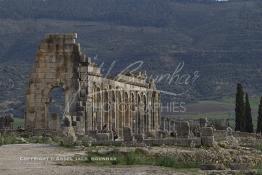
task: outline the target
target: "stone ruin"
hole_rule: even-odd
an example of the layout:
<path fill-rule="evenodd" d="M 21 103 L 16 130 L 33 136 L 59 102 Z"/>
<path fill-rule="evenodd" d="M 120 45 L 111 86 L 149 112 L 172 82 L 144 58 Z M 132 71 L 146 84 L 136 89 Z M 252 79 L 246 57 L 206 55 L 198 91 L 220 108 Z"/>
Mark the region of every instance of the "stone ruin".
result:
<path fill-rule="evenodd" d="M 105 138 L 104 134 L 115 140 L 123 140 L 123 136 L 137 135 L 144 139 L 150 136 L 155 136 L 159 130 L 160 120 L 160 94 L 155 85 L 154 80 L 147 80 L 146 74 L 142 73 L 133 73 L 125 72 L 113 78 L 103 77 L 99 67 L 81 52 L 80 45 L 76 42 L 77 34 L 49 34 L 42 40 L 38 49 L 35 63 L 30 77 L 29 84 L 26 95 L 26 102 L 25 125 L 26 130 L 41 130 L 46 131 L 50 130 L 60 132 L 69 132 L 73 135 L 79 136 L 88 135 L 93 135 L 97 137 Z M 50 95 L 53 89 L 59 87 L 63 89 L 65 98 L 65 108 L 63 114 L 49 114 L 49 106 L 51 102 Z"/>
<path fill-rule="evenodd" d="M 76 42 L 77 34 L 48 34 L 41 42 L 37 52 L 35 63 L 30 77 L 26 97 L 25 128 L 28 131 L 39 131 L 57 133 L 61 133 L 65 136 L 74 138 L 91 138 L 100 143 L 120 142 L 133 143 L 134 141 L 138 143 L 145 143 L 149 145 L 180 145 L 187 146 L 198 145 L 213 146 L 216 139 L 220 137 L 224 138 L 224 132 L 216 132 L 212 127 L 208 127 L 206 119 L 201 119 L 197 122 L 187 121 L 178 121 L 163 117 L 160 117 L 160 93 L 157 89 L 153 80 L 148 80 L 146 74 L 140 72 L 136 73 L 124 72 L 112 78 L 104 77 L 99 67 L 81 52 L 80 45 Z M 63 89 L 65 104 L 63 114 L 53 113 L 49 113 L 49 106 L 52 100 L 50 95 L 53 89 L 59 87 Z M 0 128 L 5 127 L 0 118 Z M 233 133 L 234 136 L 239 133 Z"/>
<path fill-rule="evenodd" d="M 214 128 L 209 126 L 208 127 L 208 123 L 207 119 L 200 118 L 199 120 L 178 120 L 166 117 L 161 117 L 161 123 L 160 128 L 162 135 L 159 137 L 165 138 L 172 137 L 175 139 L 180 139 L 183 143 L 180 145 L 185 146 L 192 146 L 193 143 L 196 146 L 202 145 L 204 146 L 211 147 L 215 145 Z"/>
<path fill-rule="evenodd" d="M 13 121 L 14 123 L 13 115 L 11 114 L 4 114 L 4 115 L 0 117 L 0 130 L 11 129 L 13 129 Z"/>

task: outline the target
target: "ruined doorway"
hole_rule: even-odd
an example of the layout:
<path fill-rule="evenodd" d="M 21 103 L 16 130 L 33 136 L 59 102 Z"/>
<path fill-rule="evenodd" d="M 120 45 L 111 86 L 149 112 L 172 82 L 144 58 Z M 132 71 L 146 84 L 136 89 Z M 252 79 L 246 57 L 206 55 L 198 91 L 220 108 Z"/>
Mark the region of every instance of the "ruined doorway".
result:
<path fill-rule="evenodd" d="M 56 87 L 52 89 L 49 94 L 50 102 L 48 105 L 48 125 L 49 129 L 53 130 L 57 130 L 60 128 L 61 124 L 61 122 L 63 118 L 65 111 L 65 96 L 64 89 L 60 87 Z"/>

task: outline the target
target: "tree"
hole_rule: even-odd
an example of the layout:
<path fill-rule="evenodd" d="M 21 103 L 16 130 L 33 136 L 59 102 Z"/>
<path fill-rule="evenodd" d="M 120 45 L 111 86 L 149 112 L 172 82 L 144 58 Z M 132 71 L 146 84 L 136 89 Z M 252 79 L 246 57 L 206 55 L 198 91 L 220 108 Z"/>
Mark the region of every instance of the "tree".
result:
<path fill-rule="evenodd" d="M 257 133 L 262 133 L 262 98 L 261 96 L 260 102 L 258 114 L 257 127 Z"/>
<path fill-rule="evenodd" d="M 243 131 L 241 130 L 245 129 L 244 124 L 245 124 L 244 117 L 245 106 L 244 101 L 244 92 L 241 84 L 237 84 L 236 102 L 235 113 L 235 131 Z"/>
<path fill-rule="evenodd" d="M 252 118 L 251 109 L 249 100 L 248 93 L 246 93 L 245 104 L 245 131 L 251 133 L 255 132 L 254 131 L 253 127 Z"/>

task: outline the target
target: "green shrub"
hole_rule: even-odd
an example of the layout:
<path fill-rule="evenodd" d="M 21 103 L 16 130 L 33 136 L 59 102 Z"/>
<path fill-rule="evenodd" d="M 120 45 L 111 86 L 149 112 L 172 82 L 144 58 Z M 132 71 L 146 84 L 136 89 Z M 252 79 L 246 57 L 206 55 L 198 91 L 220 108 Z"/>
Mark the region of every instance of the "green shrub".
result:
<path fill-rule="evenodd" d="M 256 169 L 257 169 L 257 175 L 262 175 L 262 164 L 259 164 Z"/>
<path fill-rule="evenodd" d="M 156 158 L 156 165 L 159 166 L 170 167 L 174 167 L 176 164 L 177 163 L 175 158 L 171 158 L 173 157 L 166 155 L 162 155 L 164 156 L 160 156 Z"/>
<path fill-rule="evenodd" d="M 120 152 L 116 150 L 114 150 L 110 152 L 105 155 L 102 155 L 97 152 L 92 152 L 88 153 L 88 161 L 84 161 L 87 163 L 101 164 L 101 162 L 90 161 L 92 157 L 114 157 L 117 159 L 110 162 L 109 163 L 113 165 L 150 165 L 167 167 L 176 168 L 199 168 L 200 164 L 199 162 L 180 160 L 179 160 L 175 157 L 172 155 L 164 154 L 154 155 L 150 155 L 146 150 L 142 149 L 136 149 L 135 151 L 125 152 Z M 106 164 L 106 162 L 103 163 Z"/>
<path fill-rule="evenodd" d="M 13 134 L 1 134 L 0 139 L 0 145 L 12 144 L 16 144 L 17 142 L 16 143 L 17 139 L 16 141 L 16 136 Z"/>
<path fill-rule="evenodd" d="M 125 159 L 123 160 L 125 160 L 125 164 L 128 165 L 133 165 L 139 162 L 140 159 L 141 161 L 140 157 L 141 159 L 140 155 L 135 152 L 130 152 L 125 155 Z"/>
<path fill-rule="evenodd" d="M 256 147 L 256 149 L 262 151 L 262 144 L 257 144 Z"/>

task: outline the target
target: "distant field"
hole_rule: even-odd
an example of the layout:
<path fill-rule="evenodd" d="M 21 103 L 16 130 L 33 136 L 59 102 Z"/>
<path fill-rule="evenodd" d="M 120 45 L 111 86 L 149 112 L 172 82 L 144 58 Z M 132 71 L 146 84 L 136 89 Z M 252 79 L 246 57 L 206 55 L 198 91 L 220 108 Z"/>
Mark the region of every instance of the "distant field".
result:
<path fill-rule="evenodd" d="M 251 97 L 249 98 L 250 102 L 250 103 L 252 110 L 256 110 L 256 112 L 257 112 L 260 100 L 260 97 L 256 96 L 255 97 Z M 221 101 L 220 99 L 220 102 L 226 105 L 226 104 L 230 105 L 231 104 L 235 105 L 235 98 L 231 97 L 224 97 L 224 99 L 223 97 Z"/>
<path fill-rule="evenodd" d="M 164 115 L 178 119 L 197 119 L 201 118 L 214 119 L 229 119 L 231 124 L 229 125 L 234 126 L 235 114 L 235 99 L 232 97 L 225 97 L 220 100 L 214 101 L 201 101 L 199 102 L 186 105 L 186 112 L 184 113 L 164 114 Z M 250 97 L 250 102 L 252 110 L 252 114 L 254 126 L 256 127 L 257 117 L 258 113 L 259 97 Z"/>

